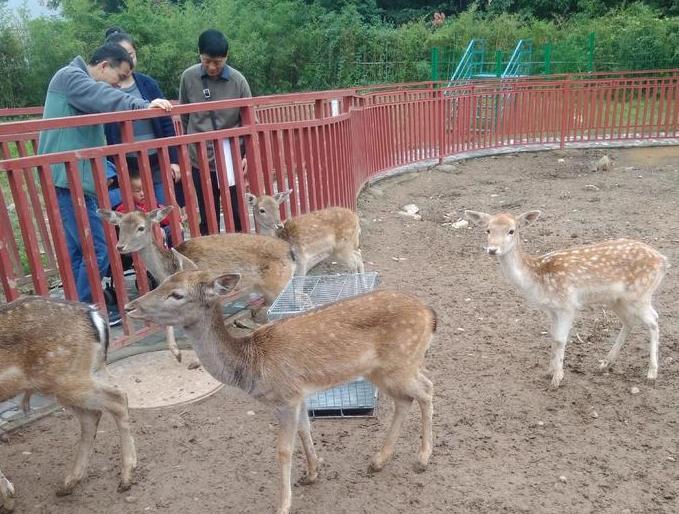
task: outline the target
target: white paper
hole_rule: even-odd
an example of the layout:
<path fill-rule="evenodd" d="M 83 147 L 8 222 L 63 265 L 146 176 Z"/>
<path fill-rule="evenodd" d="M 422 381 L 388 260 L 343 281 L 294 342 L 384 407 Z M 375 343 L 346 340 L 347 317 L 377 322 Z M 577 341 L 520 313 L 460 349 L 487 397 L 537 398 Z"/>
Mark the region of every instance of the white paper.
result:
<path fill-rule="evenodd" d="M 227 180 L 229 187 L 236 184 L 234 172 L 234 167 L 232 158 L 231 147 L 231 139 L 226 139 L 222 141 L 222 146 L 224 158 L 226 166 L 227 174 Z"/>

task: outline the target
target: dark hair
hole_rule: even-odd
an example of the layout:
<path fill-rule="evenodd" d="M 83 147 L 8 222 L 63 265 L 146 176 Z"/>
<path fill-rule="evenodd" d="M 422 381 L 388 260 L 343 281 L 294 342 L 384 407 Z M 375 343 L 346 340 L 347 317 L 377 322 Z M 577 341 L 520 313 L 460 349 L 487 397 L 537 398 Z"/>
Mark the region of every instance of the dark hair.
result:
<path fill-rule="evenodd" d="M 136 46 L 134 40 L 131 35 L 123 31 L 117 31 L 112 33 L 106 37 L 105 43 L 112 43 L 119 44 L 125 42 L 129 43 L 133 48 L 136 52 Z"/>
<path fill-rule="evenodd" d="M 92 65 L 96 65 L 104 61 L 108 61 L 112 67 L 117 68 L 124 62 L 129 64 L 130 68 L 134 68 L 134 63 L 126 50 L 116 43 L 106 43 L 95 50 L 90 59 L 89 64 Z"/>
<path fill-rule="evenodd" d="M 126 32 L 125 30 L 118 26 L 113 26 L 106 29 L 104 39 L 106 39 L 113 34 L 118 33 L 122 33 Z"/>
<path fill-rule="evenodd" d="M 200 34 L 198 41 L 199 53 L 211 57 L 226 57 L 228 53 L 228 41 L 223 33 L 214 29 L 209 29 Z"/>
<path fill-rule="evenodd" d="M 128 175 L 131 179 L 135 178 L 141 178 L 139 167 L 138 158 L 135 156 L 126 156 L 126 161 L 128 169 Z"/>

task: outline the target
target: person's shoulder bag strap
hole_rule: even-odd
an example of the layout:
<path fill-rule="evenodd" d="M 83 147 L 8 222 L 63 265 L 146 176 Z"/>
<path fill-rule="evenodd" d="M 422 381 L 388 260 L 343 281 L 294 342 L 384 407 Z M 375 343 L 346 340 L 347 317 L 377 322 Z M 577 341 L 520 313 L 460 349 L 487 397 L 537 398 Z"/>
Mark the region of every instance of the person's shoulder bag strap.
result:
<path fill-rule="evenodd" d="M 212 97 L 210 90 L 208 86 L 207 76 L 203 74 L 201 78 L 203 87 L 203 94 L 206 101 L 211 101 Z M 210 117 L 213 128 L 213 130 L 218 130 L 215 113 L 214 110 L 210 110 Z"/>

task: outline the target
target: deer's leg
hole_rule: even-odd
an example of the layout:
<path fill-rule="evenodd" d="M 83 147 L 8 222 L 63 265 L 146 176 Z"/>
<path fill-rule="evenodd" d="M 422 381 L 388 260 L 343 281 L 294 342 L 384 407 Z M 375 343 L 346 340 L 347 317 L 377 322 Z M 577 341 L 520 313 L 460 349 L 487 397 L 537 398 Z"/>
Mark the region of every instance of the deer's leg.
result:
<path fill-rule="evenodd" d="M 651 381 L 655 381 L 657 377 L 658 367 L 658 358 L 659 336 L 658 317 L 657 313 L 650 303 L 647 303 L 642 309 L 640 315 L 642 321 L 646 326 L 649 331 L 649 366 L 647 375 L 647 379 Z"/>
<path fill-rule="evenodd" d="M 552 314 L 552 335 L 553 339 L 551 355 L 550 368 L 552 372 L 552 376 L 551 387 L 557 388 L 564 376 L 563 365 L 564 355 L 569 333 L 574 319 L 574 312 L 570 311 L 557 311 Z"/>
<path fill-rule="evenodd" d="M 166 339 L 169 350 L 179 363 L 182 359 L 181 352 L 178 347 L 175 337 L 174 328 L 171 326 L 167 326 L 166 331 Z"/>
<path fill-rule="evenodd" d="M 599 369 L 603 371 L 611 368 L 616 361 L 622 348 L 634 325 L 634 319 L 623 305 L 617 304 L 612 307 L 614 311 L 618 316 L 622 323 L 622 327 L 616 338 L 614 343 L 604 360 L 600 362 Z"/>
<path fill-rule="evenodd" d="M 310 429 L 310 423 L 306 407 L 303 403 L 299 411 L 298 432 L 305 454 L 307 463 L 307 470 L 305 474 L 299 482 L 303 486 L 315 482 L 318 476 L 318 471 L 319 465 L 323 462 L 317 456 L 312 439 Z"/>
<path fill-rule="evenodd" d="M 118 487 L 119 492 L 127 490 L 131 487 L 133 471 L 136 467 L 137 461 L 134 441 L 131 434 L 126 394 L 115 387 L 102 382 L 94 381 L 90 387 L 85 390 L 81 389 L 65 396 L 64 403 L 87 410 L 105 411 L 111 414 L 120 434 L 122 466 L 121 473 L 121 481 Z"/>
<path fill-rule="evenodd" d="M 306 276 L 308 269 L 308 260 L 299 254 L 295 254 L 295 261 L 296 267 L 294 275 L 297 276 Z"/>
<path fill-rule="evenodd" d="M 369 473 L 381 471 L 386 463 L 392 455 L 394 450 L 394 445 L 399 435 L 402 423 L 407 412 L 412 402 L 412 398 L 401 394 L 397 395 L 388 390 L 386 391 L 394 400 L 395 409 L 392 422 L 387 432 L 385 440 L 381 449 L 372 459 L 368 469 Z"/>
<path fill-rule="evenodd" d="M 14 509 L 14 501 L 15 491 L 13 485 L 5 476 L 0 469 L 0 512 L 12 512 Z"/>
<path fill-rule="evenodd" d="M 354 255 L 354 259 L 356 263 L 356 268 L 358 273 L 363 273 L 365 272 L 364 263 L 362 257 L 362 253 L 360 249 L 356 249 L 353 253 Z"/>
<path fill-rule="evenodd" d="M 72 407 L 80 422 L 81 426 L 81 436 L 78 444 L 76 460 L 70 472 L 66 475 L 63 486 L 58 489 L 56 493 L 59 496 L 69 495 L 85 475 L 88 461 L 93 449 L 97 429 L 101 416 L 101 411 L 93 410 L 77 407 Z"/>
<path fill-rule="evenodd" d="M 421 445 L 418 454 L 418 462 L 420 470 L 424 470 L 428 463 L 432 452 L 433 442 L 432 428 L 433 406 L 433 384 L 425 375 L 419 372 L 415 383 L 418 385 L 413 389 L 413 394 L 420 407 L 422 418 L 422 428 Z"/>
<path fill-rule="evenodd" d="M 292 455 L 294 448 L 295 433 L 297 430 L 299 415 L 300 404 L 292 406 L 284 406 L 277 409 L 276 414 L 279 421 L 278 450 L 278 456 L 281 476 L 280 481 L 278 514 L 288 514 L 291 506 L 291 475 Z"/>

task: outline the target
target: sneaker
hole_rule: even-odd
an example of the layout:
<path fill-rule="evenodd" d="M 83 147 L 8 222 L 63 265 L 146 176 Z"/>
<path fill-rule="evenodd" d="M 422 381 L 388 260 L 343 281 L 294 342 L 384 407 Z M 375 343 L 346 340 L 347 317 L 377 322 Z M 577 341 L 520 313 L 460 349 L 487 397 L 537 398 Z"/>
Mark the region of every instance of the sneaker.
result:
<path fill-rule="evenodd" d="M 109 308 L 108 313 L 109 327 L 113 327 L 118 325 L 121 324 L 122 320 L 119 312 L 117 309 Z"/>

